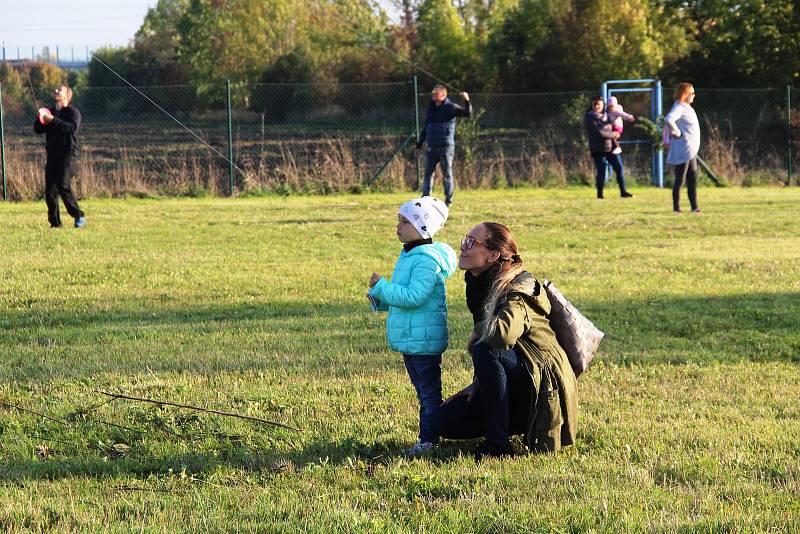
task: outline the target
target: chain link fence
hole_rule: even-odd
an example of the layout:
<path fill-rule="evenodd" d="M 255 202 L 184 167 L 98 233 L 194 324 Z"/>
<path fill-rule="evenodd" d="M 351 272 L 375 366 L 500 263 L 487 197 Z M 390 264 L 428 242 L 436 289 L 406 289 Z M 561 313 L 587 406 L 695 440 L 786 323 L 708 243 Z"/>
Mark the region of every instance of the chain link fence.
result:
<path fill-rule="evenodd" d="M 259 193 L 322 193 L 371 189 L 416 189 L 423 162 L 413 159 L 416 113 L 422 128 L 430 96 L 413 81 L 375 84 L 269 84 L 228 86 L 88 87 L 77 90 L 72 104 L 82 112 L 83 121 L 78 137 L 81 144 L 81 171 L 73 186 L 80 196 Z M 528 94 L 472 94 L 474 117 L 458 120 L 455 176 L 460 187 L 591 184 L 594 173 L 581 123 L 593 91 Z M 732 184 L 787 183 L 800 155 L 800 114 L 789 89 L 726 90 L 698 88 L 695 105 L 702 127 L 701 155 L 718 174 Z M 44 138 L 33 133 L 32 126 L 37 106 L 52 105 L 52 88 L 24 88 L 15 95 L 3 90 L 5 181 L 9 200 L 37 198 L 43 194 Z M 651 147 L 659 138 L 653 122 L 642 120 L 625 126 L 623 154 L 629 180 L 642 184 L 650 183 Z M 642 92 L 619 97 L 627 112 L 649 119 L 650 96 Z M 672 103 L 671 95 L 664 91 L 665 114 Z M 226 160 L 230 152 L 235 169 Z"/>

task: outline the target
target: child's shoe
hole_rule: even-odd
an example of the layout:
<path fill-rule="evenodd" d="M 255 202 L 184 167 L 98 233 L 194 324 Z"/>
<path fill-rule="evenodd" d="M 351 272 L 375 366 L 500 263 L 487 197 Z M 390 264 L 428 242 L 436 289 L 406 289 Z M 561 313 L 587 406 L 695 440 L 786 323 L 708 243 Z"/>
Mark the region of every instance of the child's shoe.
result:
<path fill-rule="evenodd" d="M 405 451 L 405 455 L 409 457 L 419 457 L 424 455 L 430 452 L 434 449 L 436 445 L 431 442 L 422 442 L 420 441 Z"/>

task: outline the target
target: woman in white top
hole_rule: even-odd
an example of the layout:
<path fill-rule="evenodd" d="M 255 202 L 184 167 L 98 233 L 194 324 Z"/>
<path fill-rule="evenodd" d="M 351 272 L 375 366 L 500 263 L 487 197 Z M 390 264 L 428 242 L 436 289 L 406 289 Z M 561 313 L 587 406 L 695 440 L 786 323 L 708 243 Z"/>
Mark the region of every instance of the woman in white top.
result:
<path fill-rule="evenodd" d="M 684 82 L 678 85 L 674 94 L 675 101 L 671 109 L 665 118 L 666 122 L 664 141 L 668 149 L 667 164 L 674 165 L 675 177 L 673 188 L 673 207 L 675 212 L 680 212 L 679 198 L 681 185 L 686 179 L 687 191 L 693 213 L 700 213 L 696 196 L 697 168 L 697 156 L 700 144 L 700 125 L 696 114 L 691 105 L 695 97 L 695 91 L 692 85 Z"/>

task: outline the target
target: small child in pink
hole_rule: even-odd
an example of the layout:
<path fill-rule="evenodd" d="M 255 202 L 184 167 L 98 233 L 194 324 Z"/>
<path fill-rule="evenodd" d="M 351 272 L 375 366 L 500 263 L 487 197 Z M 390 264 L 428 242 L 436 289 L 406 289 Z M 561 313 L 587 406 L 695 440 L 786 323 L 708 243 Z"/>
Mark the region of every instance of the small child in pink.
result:
<path fill-rule="evenodd" d="M 634 116 L 625 112 L 621 104 L 619 104 L 617 98 L 613 96 L 609 97 L 607 102 L 606 113 L 609 121 L 612 125 L 612 130 L 621 134 L 623 132 L 624 126 L 623 121 L 627 121 L 631 122 L 635 120 Z M 622 151 L 620 146 L 617 140 L 612 140 L 612 154 L 620 154 Z"/>

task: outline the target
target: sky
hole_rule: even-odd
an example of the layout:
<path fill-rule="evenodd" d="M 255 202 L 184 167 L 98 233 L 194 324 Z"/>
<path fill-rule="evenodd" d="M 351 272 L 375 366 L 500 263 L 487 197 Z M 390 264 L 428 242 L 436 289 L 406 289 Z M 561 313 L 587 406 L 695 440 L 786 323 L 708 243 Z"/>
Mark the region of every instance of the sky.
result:
<path fill-rule="evenodd" d="M 73 53 L 76 60 L 85 59 L 87 46 L 90 51 L 105 46 L 124 46 L 128 44 L 141 25 L 148 8 L 156 5 L 157 0 L 63 0 L 59 1 L 45 0 L 0 0 L 0 41 L 5 44 L 6 59 L 16 59 L 19 47 L 19 58 L 30 58 L 32 53 L 39 56 L 45 47 L 49 47 L 51 55 L 55 56 L 57 46 L 60 59 L 69 61 Z M 379 0 L 382 7 L 392 14 L 391 0 Z"/>

